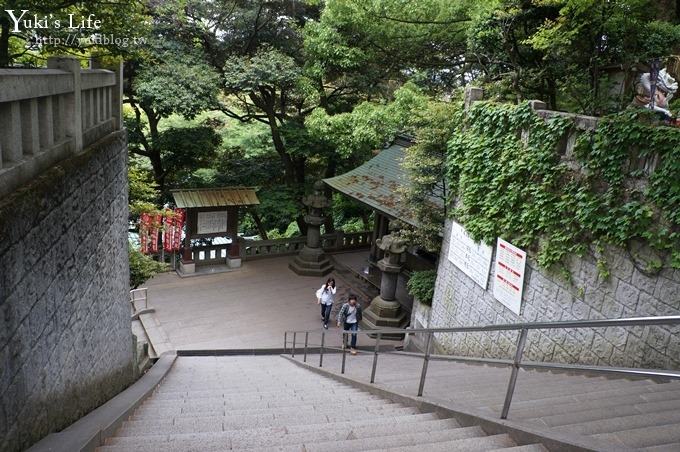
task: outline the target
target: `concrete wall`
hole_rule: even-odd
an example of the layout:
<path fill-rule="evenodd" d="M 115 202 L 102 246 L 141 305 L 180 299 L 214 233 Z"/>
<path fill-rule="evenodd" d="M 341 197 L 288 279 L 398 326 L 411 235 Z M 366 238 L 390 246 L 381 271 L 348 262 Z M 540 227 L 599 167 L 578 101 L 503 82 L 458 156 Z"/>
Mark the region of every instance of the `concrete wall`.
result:
<path fill-rule="evenodd" d="M 447 223 L 441 252 L 433 306 L 429 318 L 429 327 L 441 327 L 522 322 L 674 315 L 680 314 L 680 270 L 665 269 L 657 275 L 647 276 L 639 269 L 644 269 L 643 262 L 635 262 L 626 250 L 610 249 L 605 252 L 612 276 L 605 280 L 598 276 L 595 258 L 574 258 L 570 264 L 572 281 L 568 282 L 563 277 L 546 272 L 529 259 L 527 263 L 521 312 L 519 317 L 493 298 L 493 280 L 495 257 L 491 267 L 488 287 L 485 291 L 448 260 L 450 223 Z M 573 329 L 546 333 L 538 331 L 530 332 L 525 355 L 528 359 L 560 362 L 674 369 L 680 369 L 680 327 L 652 326 L 628 328 Z M 441 351 L 453 354 L 505 358 L 510 358 L 514 352 L 517 333 L 494 332 L 450 335 L 436 335 L 435 345 Z M 644 256 L 643 250 L 637 250 L 635 254 Z"/>
<path fill-rule="evenodd" d="M 133 376 L 133 345 L 128 298 L 129 284 L 127 246 L 127 151 L 124 130 L 111 134 L 83 153 L 58 164 L 0 202 L 0 451 L 20 451 L 51 432 L 60 430 L 113 396 L 131 383 Z"/>

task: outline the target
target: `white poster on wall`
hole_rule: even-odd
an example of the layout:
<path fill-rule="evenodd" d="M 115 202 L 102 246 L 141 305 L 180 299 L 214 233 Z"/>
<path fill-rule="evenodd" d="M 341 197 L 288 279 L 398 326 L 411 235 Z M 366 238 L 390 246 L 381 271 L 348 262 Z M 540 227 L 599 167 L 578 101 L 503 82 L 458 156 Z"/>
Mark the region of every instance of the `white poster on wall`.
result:
<path fill-rule="evenodd" d="M 487 286 L 493 251 L 492 247 L 480 242 L 475 242 L 469 235 L 462 225 L 452 221 L 448 259 L 468 276 L 477 284 L 486 290 Z"/>
<path fill-rule="evenodd" d="M 225 232 L 227 231 L 227 211 L 212 211 L 210 212 L 198 212 L 197 227 L 197 234 L 213 234 Z"/>
<path fill-rule="evenodd" d="M 501 303 L 516 314 L 520 314 L 524 277 L 526 262 L 526 253 L 505 240 L 498 238 L 497 242 L 496 257 L 496 261 L 493 291 L 494 297 Z"/>

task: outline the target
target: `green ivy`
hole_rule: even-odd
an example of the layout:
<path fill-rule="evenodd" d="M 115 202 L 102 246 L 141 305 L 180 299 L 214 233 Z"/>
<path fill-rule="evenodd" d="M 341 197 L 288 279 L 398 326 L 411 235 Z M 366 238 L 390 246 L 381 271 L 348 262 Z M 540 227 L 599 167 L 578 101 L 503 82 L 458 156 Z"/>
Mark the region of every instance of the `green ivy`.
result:
<path fill-rule="evenodd" d="M 410 294 L 422 304 L 429 306 L 431 306 L 434 293 L 436 278 L 436 270 L 427 270 L 425 271 L 417 271 L 412 273 L 407 283 L 407 288 Z"/>
<path fill-rule="evenodd" d="M 447 175 L 450 196 L 458 202 L 450 214 L 464 224 L 475 239 L 492 244 L 499 235 L 532 252 L 541 266 L 548 267 L 563 263 L 570 254 L 583 255 L 591 245 L 600 250 L 607 244 L 623 247 L 635 239 L 671 255 L 671 267 L 680 268 L 680 129 L 658 125 L 651 114 L 643 110 L 633 109 L 601 118 L 596 129 L 582 132 L 578 137 L 571 160 L 580 168 L 570 167 L 559 153 L 575 124 L 571 117 L 557 115 L 544 120 L 527 104 L 515 105 L 480 102 L 473 105 L 463 123 L 448 142 Z M 629 168 L 628 159 L 653 155 L 658 153 L 659 165 L 647 179 L 640 171 Z"/>

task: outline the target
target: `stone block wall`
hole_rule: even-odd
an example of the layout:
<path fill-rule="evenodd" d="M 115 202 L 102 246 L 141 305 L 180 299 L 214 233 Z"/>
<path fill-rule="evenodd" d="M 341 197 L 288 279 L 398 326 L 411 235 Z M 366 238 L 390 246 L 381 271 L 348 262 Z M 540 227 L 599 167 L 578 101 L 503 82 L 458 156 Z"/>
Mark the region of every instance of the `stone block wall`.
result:
<path fill-rule="evenodd" d="M 129 273 L 127 250 L 127 151 L 125 130 L 111 134 L 86 151 L 51 168 L 33 181 L 0 201 L 0 450 L 9 452 L 23 450 L 51 432 L 58 431 L 117 394 L 133 381 L 133 344 L 128 297 Z"/>
<path fill-rule="evenodd" d="M 594 257 L 573 258 L 569 268 L 572 280 L 568 281 L 562 276 L 549 273 L 528 259 L 525 277 L 521 313 L 519 317 L 493 298 L 493 279 L 495 259 L 492 263 L 487 291 L 480 287 L 447 259 L 451 224 L 447 223 L 440 258 L 434 300 L 429 319 L 429 328 L 522 322 L 617 318 L 643 316 L 680 315 L 680 271 L 667 268 L 654 275 L 645 274 L 644 265 L 634 260 L 625 249 L 609 249 L 604 253 L 612 276 L 606 279 L 598 275 L 596 261 Z M 526 359 L 540 361 L 653 368 L 680 369 L 680 326 L 650 326 L 626 328 L 576 329 L 552 331 L 530 331 L 525 352 Z M 439 351 L 456 355 L 499 358 L 511 358 L 514 354 L 517 332 L 491 332 L 493 333 L 435 334 L 435 345 Z"/>

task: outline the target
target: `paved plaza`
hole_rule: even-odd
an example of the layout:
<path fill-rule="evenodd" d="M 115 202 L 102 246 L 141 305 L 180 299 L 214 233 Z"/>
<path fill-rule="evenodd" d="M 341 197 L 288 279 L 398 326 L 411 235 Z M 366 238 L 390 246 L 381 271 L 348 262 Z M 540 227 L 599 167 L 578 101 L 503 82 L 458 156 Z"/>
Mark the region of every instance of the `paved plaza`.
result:
<path fill-rule="evenodd" d="M 182 278 L 173 272 L 160 274 L 145 284 L 148 288 L 149 304 L 155 308 L 155 321 L 167 338 L 170 348 L 180 350 L 233 349 L 283 347 L 283 331 L 317 329 L 320 334 L 310 337 L 310 345 L 319 343 L 322 327 L 319 308 L 316 303 L 315 292 L 327 278 L 299 276 L 288 269 L 289 256 L 244 262 L 242 268 L 228 272 Z M 339 271 L 328 275 L 335 277 L 338 287 L 333 314 L 333 319 L 351 289 L 349 285 L 356 284 L 351 277 L 341 276 Z M 328 328 L 333 334 L 327 336 L 327 345 L 340 345 L 340 336 L 332 323 Z M 363 306 L 369 301 L 360 290 L 356 290 Z"/>

